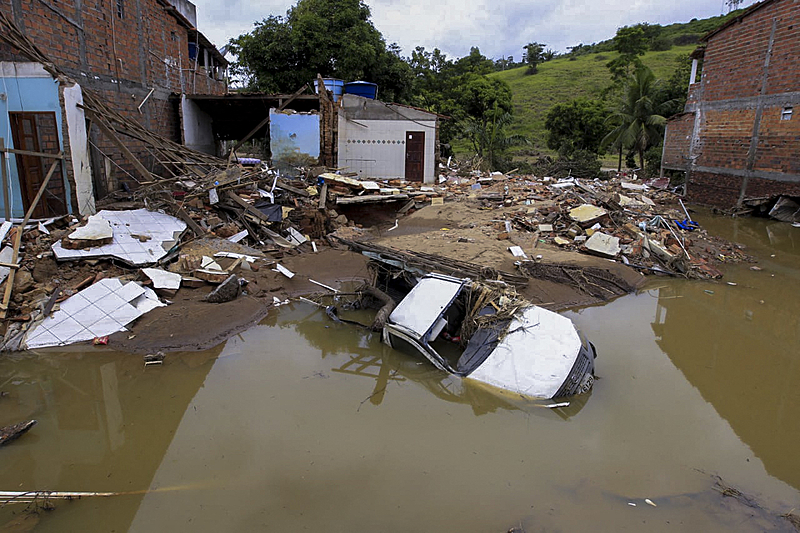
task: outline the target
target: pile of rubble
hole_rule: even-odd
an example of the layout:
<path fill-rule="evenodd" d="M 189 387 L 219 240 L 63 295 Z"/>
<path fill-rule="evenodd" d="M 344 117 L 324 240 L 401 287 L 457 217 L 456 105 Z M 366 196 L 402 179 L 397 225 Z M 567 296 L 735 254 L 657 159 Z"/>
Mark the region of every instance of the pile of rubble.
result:
<path fill-rule="evenodd" d="M 483 209 L 508 208 L 503 211 L 505 218 L 499 228 L 498 239 L 505 239 L 512 230 L 533 233 L 536 243 L 554 244 L 564 249 L 589 253 L 623 262 L 646 273 L 659 273 L 698 278 L 721 278 L 718 264 L 751 260 L 741 247 L 710 235 L 694 221 L 679 196 L 665 189 L 631 179 L 613 177 L 608 179 L 581 180 L 574 177 L 560 178 L 509 175 L 496 172 L 489 175 L 472 170 L 466 177 L 452 170 L 442 180 L 448 198 L 468 197 L 476 201 Z M 521 251 L 511 248 L 517 256 Z"/>

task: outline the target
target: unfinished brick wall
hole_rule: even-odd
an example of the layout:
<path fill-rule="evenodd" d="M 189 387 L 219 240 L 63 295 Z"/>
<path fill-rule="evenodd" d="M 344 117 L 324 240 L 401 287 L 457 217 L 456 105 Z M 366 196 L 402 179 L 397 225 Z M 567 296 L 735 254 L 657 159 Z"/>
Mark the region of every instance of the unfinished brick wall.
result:
<path fill-rule="evenodd" d="M 690 197 L 691 201 L 696 203 L 721 207 L 728 207 L 736 204 L 739 196 L 743 178 L 730 175 L 723 175 L 705 172 L 694 171 L 689 176 L 686 190 L 690 191 Z"/>
<path fill-rule="evenodd" d="M 694 161 L 687 191 L 690 199 L 695 202 L 730 206 L 745 198 L 761 196 L 766 191 L 795 191 L 800 180 L 800 0 L 765 0 L 747 14 L 708 38 L 705 52 L 702 80 L 690 88 L 691 101 L 687 102 L 686 110 L 700 113 L 699 127 L 693 133 L 695 143 L 686 143 L 673 119 L 669 124 L 677 130 L 668 133 L 665 143 L 665 168 L 676 168 L 679 160 Z M 782 120 L 781 116 L 788 107 L 794 108 L 790 120 Z"/>
<path fill-rule="evenodd" d="M 0 0 L 0 8 L 54 63 L 87 89 L 99 94 L 117 111 L 157 133 L 177 142 L 181 141 L 179 108 L 174 95 L 182 92 L 220 95 L 226 92 L 226 82 L 213 79 L 203 72 L 193 73 L 194 62 L 189 59 L 188 27 L 180 18 L 173 16 L 165 0 L 121 0 L 122 12 L 118 14 L 118 2 L 114 0 L 62 0 L 56 1 Z M 98 151 L 113 160 L 115 178 L 134 183 L 127 173 L 138 177 L 133 168 L 124 158 L 116 146 L 102 135 L 90 135 Z M 125 137 L 128 148 L 150 169 L 157 172 L 163 171 L 141 142 Z M 9 46 L 0 43 L 0 61 L 29 61 Z M 101 174 L 103 180 L 113 181 L 95 163 L 93 171 Z M 138 107 L 154 87 L 154 92 L 139 112 Z M 70 164 L 66 164 L 67 172 L 74 186 Z M 66 129 L 61 138 L 67 144 Z M 95 186 L 99 193 L 104 188 Z"/>
<path fill-rule="evenodd" d="M 670 119 L 667 125 L 665 136 L 665 144 L 662 159 L 662 165 L 664 169 L 679 170 L 685 170 L 688 166 L 689 162 L 687 156 L 694 126 L 695 117 L 695 113 L 684 113 Z"/>
<path fill-rule="evenodd" d="M 697 147 L 698 154 L 697 165 L 705 167 L 745 168 L 752 134 L 755 113 L 755 109 L 732 109 L 730 110 L 708 110 L 703 114 Z"/>

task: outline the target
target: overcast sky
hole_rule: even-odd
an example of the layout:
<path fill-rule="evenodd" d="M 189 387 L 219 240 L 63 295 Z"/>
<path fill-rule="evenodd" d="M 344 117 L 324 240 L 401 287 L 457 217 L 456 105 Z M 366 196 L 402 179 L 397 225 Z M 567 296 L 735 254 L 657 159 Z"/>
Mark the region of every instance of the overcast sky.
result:
<path fill-rule="evenodd" d="M 471 46 L 478 46 L 483 54 L 492 59 L 511 55 L 517 60 L 521 59 L 523 45 L 533 41 L 545 43 L 554 50 L 566 51 L 566 47 L 581 43 L 587 44 L 611 38 L 618 27 L 643 22 L 665 24 L 718 15 L 727 10 L 723 0 L 530 0 L 407 0 L 403 2 L 392 0 L 368 0 L 374 24 L 388 42 L 398 42 L 406 56 L 417 46 L 425 46 L 428 50 L 438 47 L 452 59 L 468 54 Z M 297 2 L 273 0 L 193 0 L 197 7 L 199 29 L 219 48 L 231 38 L 252 30 L 254 22 L 273 14 L 282 15 Z M 744 0 L 742 7 L 752 4 L 754 0 Z"/>

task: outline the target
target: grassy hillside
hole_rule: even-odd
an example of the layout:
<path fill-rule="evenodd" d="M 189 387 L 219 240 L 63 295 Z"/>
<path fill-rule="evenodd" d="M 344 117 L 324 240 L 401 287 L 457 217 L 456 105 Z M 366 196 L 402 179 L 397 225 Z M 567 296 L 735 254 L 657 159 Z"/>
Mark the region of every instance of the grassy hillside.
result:
<path fill-rule="evenodd" d="M 606 64 L 617 56 L 616 52 L 581 55 L 573 59 L 563 57 L 541 64 L 536 74 L 527 76 L 525 67 L 495 73 L 490 75 L 506 81 L 513 91 L 513 100 L 515 109 L 514 122 L 508 132 L 527 136 L 533 144 L 533 150 L 546 153 L 550 153 L 546 146 L 544 123 L 548 111 L 553 105 L 580 97 L 597 97 L 603 89 L 610 85 L 611 79 Z M 668 51 L 648 52 L 642 58 L 643 63 L 652 69 L 657 78 L 668 78 L 675 69 L 676 58 L 691 52 L 697 45 L 674 47 Z"/>

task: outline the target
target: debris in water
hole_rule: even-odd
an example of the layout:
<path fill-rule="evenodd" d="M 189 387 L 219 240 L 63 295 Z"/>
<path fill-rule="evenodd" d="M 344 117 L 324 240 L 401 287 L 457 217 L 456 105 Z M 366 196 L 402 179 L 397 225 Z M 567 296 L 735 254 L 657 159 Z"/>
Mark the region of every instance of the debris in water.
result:
<path fill-rule="evenodd" d="M 653 501 L 649 499 L 645 499 L 644 501 L 649 505 L 654 506 L 652 507 L 657 507 L 657 506 Z"/>
<path fill-rule="evenodd" d="M 18 438 L 32 428 L 38 422 L 35 420 L 30 420 L 28 421 L 0 428 L 0 446 L 4 445 Z"/>

